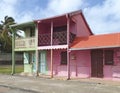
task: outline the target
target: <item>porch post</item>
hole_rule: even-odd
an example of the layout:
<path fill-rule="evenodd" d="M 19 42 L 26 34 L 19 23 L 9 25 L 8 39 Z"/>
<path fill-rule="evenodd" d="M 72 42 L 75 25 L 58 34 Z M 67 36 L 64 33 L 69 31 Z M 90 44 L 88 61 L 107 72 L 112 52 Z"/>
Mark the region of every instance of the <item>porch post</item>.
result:
<path fill-rule="evenodd" d="M 78 70 L 77 65 L 77 61 L 75 61 L 76 69 L 76 78 L 78 75 Z"/>
<path fill-rule="evenodd" d="M 51 78 L 53 78 L 53 49 L 51 49 Z M 53 43 L 53 22 L 51 22 L 51 47 Z"/>
<path fill-rule="evenodd" d="M 51 48 L 51 78 L 53 78 L 53 50 Z"/>
<path fill-rule="evenodd" d="M 69 38 L 70 34 L 69 36 L 70 31 L 69 33 L 70 29 L 70 21 L 68 13 L 66 16 L 67 18 L 67 46 L 68 44 L 67 53 L 67 71 L 68 75 L 67 78 L 69 81 L 70 77 L 70 57 L 69 44 Z"/>
<path fill-rule="evenodd" d="M 12 32 L 12 74 L 11 72 L 12 75 L 15 74 L 15 50 L 14 52 L 15 44 L 15 34 L 12 28 L 10 26 L 10 28 Z"/>
<path fill-rule="evenodd" d="M 38 50 L 35 51 L 36 59 L 36 76 L 39 76 L 39 74 L 38 67 L 39 69 L 38 64 L 39 66 L 38 61 L 39 61 L 38 58 Z"/>
<path fill-rule="evenodd" d="M 37 65 L 39 65 L 38 61 L 39 63 L 38 51 L 37 46 L 38 48 L 38 26 L 39 22 L 37 22 L 37 24 L 35 26 L 35 34 L 36 40 L 35 38 L 36 44 L 35 42 L 36 46 L 35 44 L 36 50 L 35 48 L 36 61 L 36 76 L 39 76 L 39 71 L 38 70 L 39 66 Z"/>

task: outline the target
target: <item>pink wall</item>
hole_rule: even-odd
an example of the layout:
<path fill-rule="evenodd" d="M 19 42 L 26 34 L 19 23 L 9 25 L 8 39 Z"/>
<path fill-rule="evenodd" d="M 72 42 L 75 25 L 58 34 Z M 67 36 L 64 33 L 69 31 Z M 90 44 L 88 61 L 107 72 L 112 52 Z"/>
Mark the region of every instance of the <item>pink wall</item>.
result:
<path fill-rule="evenodd" d="M 85 50 L 87 51 L 83 50 L 85 51 L 75 51 L 71 52 L 71 57 L 75 55 L 76 56 L 76 60 L 73 60 L 72 57 L 70 61 L 71 65 L 71 77 L 76 77 L 74 76 L 78 75 L 76 76 L 82 78 L 91 77 L 91 61 L 90 50 Z M 103 70 L 104 78 L 107 79 L 120 80 L 120 49 L 116 49 L 118 48 L 114 49 L 114 65 L 104 65 L 103 63 Z M 76 63 L 77 65 L 77 75 L 76 72 L 75 72 L 76 70 Z"/>
<path fill-rule="evenodd" d="M 74 51 L 73 53 L 73 50 L 70 54 L 70 73 L 71 77 L 76 77 L 85 78 L 90 77 L 90 69 L 91 71 L 90 64 L 90 55 L 89 51 Z M 67 65 L 61 65 L 60 62 L 60 55 L 61 51 L 66 51 L 64 50 L 54 50 L 53 55 L 53 71 L 54 75 L 59 76 L 67 76 Z M 47 54 L 47 59 L 48 73 L 50 76 L 50 51 L 48 51 Z"/>
<path fill-rule="evenodd" d="M 90 50 L 85 50 L 87 51 L 83 50 L 85 51 L 75 51 L 71 52 L 71 57 L 70 61 L 71 65 L 71 77 L 77 77 L 75 76 L 82 78 L 91 77 L 91 61 Z M 107 79 L 120 80 L 120 49 L 114 49 L 114 65 L 104 65 L 103 63 L 103 70 L 104 78 Z M 75 55 L 76 59 L 72 59 L 72 55 L 74 57 Z M 76 66 L 77 64 L 77 68 L 76 70 Z M 77 74 L 76 72 L 77 69 Z"/>
<path fill-rule="evenodd" d="M 90 77 L 91 67 L 90 69 L 91 63 L 90 62 L 91 58 L 90 55 L 90 51 L 72 51 L 70 57 L 71 55 L 70 61 L 71 65 L 70 63 L 71 68 L 70 72 L 71 70 L 71 77 L 76 77 L 76 76 L 81 78 L 85 78 Z"/>
<path fill-rule="evenodd" d="M 38 28 L 38 34 L 49 33 L 50 33 L 51 30 L 50 25 L 42 23 L 39 23 Z"/>
<path fill-rule="evenodd" d="M 91 61 L 90 50 L 85 50 L 83 51 L 71 51 L 70 54 L 70 74 L 71 78 L 77 77 L 80 78 L 86 78 L 91 77 Z M 120 80 L 120 53 L 119 49 L 114 49 L 114 65 L 104 65 L 103 63 L 103 69 L 104 79 L 107 79 Z M 53 68 L 54 76 L 67 76 L 67 65 L 61 65 L 60 62 L 60 55 L 61 51 L 65 51 L 64 49 L 62 50 L 54 50 L 53 53 Z M 48 73 L 50 76 L 50 51 L 47 51 L 47 61 Z"/>
<path fill-rule="evenodd" d="M 82 16 L 81 15 L 78 15 L 74 16 L 74 19 L 78 20 L 76 21 L 77 31 L 77 36 L 89 36 L 90 34 L 90 32 L 85 23 Z"/>
<path fill-rule="evenodd" d="M 64 49 L 62 50 L 54 50 L 53 53 L 53 74 L 57 76 L 67 76 L 67 65 L 61 65 L 60 62 L 61 56 L 60 55 L 61 51 L 66 51 Z M 51 72 L 50 69 L 50 51 L 48 51 L 47 54 L 47 59 L 48 71 L 49 76 Z"/>
<path fill-rule="evenodd" d="M 74 33 L 72 34 L 77 34 L 77 30 L 76 25 L 74 22 L 70 22 L 70 32 Z"/>
<path fill-rule="evenodd" d="M 118 48 L 114 49 L 114 65 L 108 66 L 110 65 L 104 65 L 104 78 L 107 79 L 120 80 L 120 49 L 116 49 Z"/>

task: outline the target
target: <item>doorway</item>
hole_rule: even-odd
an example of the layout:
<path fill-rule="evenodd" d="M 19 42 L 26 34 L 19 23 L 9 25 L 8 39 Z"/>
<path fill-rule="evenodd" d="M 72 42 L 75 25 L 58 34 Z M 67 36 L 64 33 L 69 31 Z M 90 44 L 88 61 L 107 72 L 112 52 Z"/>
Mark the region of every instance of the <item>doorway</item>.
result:
<path fill-rule="evenodd" d="M 91 53 L 91 76 L 94 77 L 102 78 L 103 76 L 103 50 L 92 50 Z"/>
<path fill-rule="evenodd" d="M 46 51 L 40 51 L 39 55 L 40 61 L 39 67 L 41 67 L 39 69 L 41 74 L 46 74 Z"/>

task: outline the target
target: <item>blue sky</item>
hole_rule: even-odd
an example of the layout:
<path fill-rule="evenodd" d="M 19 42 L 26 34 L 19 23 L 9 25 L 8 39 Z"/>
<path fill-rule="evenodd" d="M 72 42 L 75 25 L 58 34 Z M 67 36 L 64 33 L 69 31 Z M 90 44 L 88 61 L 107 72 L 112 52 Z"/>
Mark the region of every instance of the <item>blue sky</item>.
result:
<path fill-rule="evenodd" d="M 54 16 L 65 13 L 73 11 L 82 9 L 83 12 L 88 23 L 90 27 L 93 32 L 93 33 L 97 34 L 101 34 L 110 33 L 120 32 L 120 0 L 1 0 L 0 3 L 0 20 L 3 20 L 4 16 L 9 15 L 7 16 L 11 16 L 17 21 L 15 22 L 20 23 L 30 21 L 35 19 L 39 19 L 49 17 Z"/>

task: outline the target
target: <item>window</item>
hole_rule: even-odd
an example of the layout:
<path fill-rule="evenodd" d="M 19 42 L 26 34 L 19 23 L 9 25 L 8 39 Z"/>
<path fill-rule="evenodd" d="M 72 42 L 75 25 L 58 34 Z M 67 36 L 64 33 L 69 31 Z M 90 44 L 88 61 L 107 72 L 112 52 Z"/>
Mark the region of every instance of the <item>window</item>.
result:
<path fill-rule="evenodd" d="M 61 65 L 67 65 L 67 51 L 63 52 L 61 52 Z"/>
<path fill-rule="evenodd" d="M 31 26 L 30 31 L 30 37 L 34 37 L 35 35 L 34 27 L 33 29 Z"/>
<path fill-rule="evenodd" d="M 62 31 L 67 31 L 67 25 L 63 25 L 63 26 L 54 27 L 53 30 L 54 32 L 59 31 L 57 32 Z"/>
<path fill-rule="evenodd" d="M 33 63 L 32 62 L 32 53 L 29 53 L 29 64 Z"/>
<path fill-rule="evenodd" d="M 105 50 L 105 65 L 113 65 L 114 64 L 113 59 L 113 52 L 114 54 L 113 50 Z"/>

